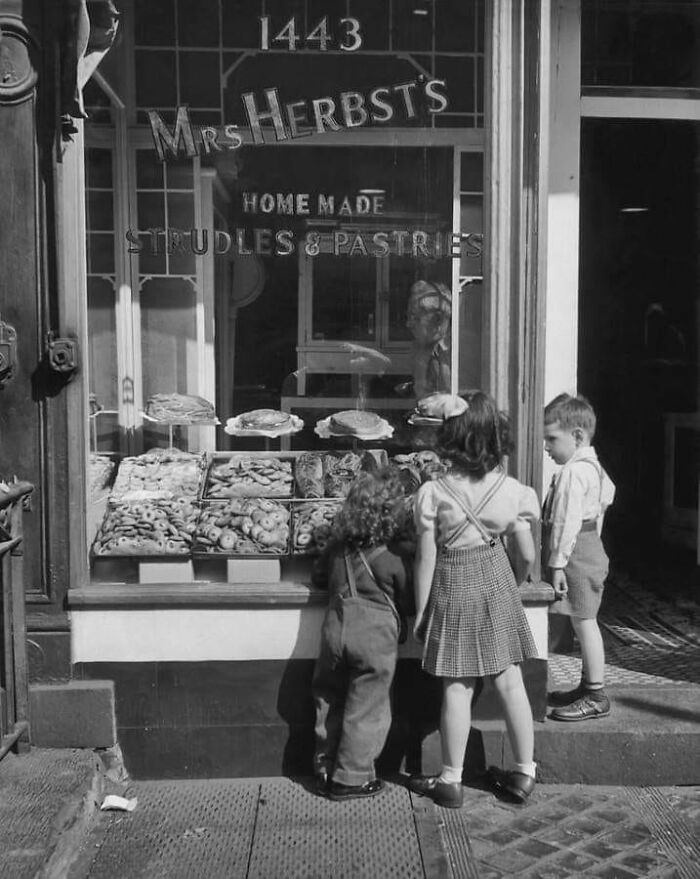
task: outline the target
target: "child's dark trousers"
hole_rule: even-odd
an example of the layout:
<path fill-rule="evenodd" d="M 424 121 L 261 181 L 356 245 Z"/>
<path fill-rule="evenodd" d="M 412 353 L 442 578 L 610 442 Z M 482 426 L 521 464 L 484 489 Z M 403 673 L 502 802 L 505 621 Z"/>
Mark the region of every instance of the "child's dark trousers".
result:
<path fill-rule="evenodd" d="M 358 786 L 375 778 L 374 763 L 385 743 L 391 723 L 390 689 L 396 667 L 398 642 L 398 625 L 396 613 L 389 607 L 363 598 L 333 596 L 330 601 L 323 625 L 321 649 L 314 672 L 313 689 L 316 711 L 316 770 L 325 767 L 333 780 L 345 785 Z"/>

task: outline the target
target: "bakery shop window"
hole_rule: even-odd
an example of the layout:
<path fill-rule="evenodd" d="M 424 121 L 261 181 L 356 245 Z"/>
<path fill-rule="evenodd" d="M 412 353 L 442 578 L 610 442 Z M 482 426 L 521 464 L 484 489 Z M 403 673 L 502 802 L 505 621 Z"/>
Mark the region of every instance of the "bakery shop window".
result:
<path fill-rule="evenodd" d="M 199 579 L 227 579 L 226 561 L 251 557 L 290 558 L 318 551 L 337 504 L 360 469 L 407 456 L 419 477 L 437 471 L 431 451 L 435 414 L 418 403 L 429 395 L 479 386 L 484 348 L 481 293 L 483 237 L 483 4 L 479 2 L 344 4 L 338 15 L 320 13 L 313 3 L 250 4 L 250 9 L 214 0 L 199 5 L 195 23 L 190 3 L 172 1 L 169 16 L 145 4 L 124 2 L 123 38 L 86 96 L 89 119 L 85 127 L 90 429 L 90 542 L 96 579 L 148 578 L 147 563 L 165 559 L 186 562 Z"/>

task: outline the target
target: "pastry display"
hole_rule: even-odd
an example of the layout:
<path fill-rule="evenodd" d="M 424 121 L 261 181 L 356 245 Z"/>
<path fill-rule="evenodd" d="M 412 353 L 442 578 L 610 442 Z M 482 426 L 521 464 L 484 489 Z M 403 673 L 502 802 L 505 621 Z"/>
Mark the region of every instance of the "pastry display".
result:
<path fill-rule="evenodd" d="M 440 423 L 447 418 L 460 414 L 467 410 L 469 404 L 461 397 L 444 393 L 433 393 L 417 401 L 412 420 L 417 423 L 420 419 L 433 420 Z"/>
<path fill-rule="evenodd" d="M 186 424 L 209 423 L 217 421 L 213 404 L 205 399 L 198 396 L 171 393 L 169 394 L 154 394 L 148 398 L 144 411 L 146 416 L 155 421 L 174 424 Z"/>
<path fill-rule="evenodd" d="M 205 497 L 210 498 L 247 497 L 275 497 L 282 498 L 291 497 L 293 488 L 292 464 L 290 460 L 282 460 L 272 457 L 234 456 L 220 463 L 213 462 L 209 472 Z"/>
<path fill-rule="evenodd" d="M 342 504 L 339 503 L 327 502 L 322 504 L 314 503 L 301 503 L 294 506 L 293 516 L 292 543 L 292 552 L 296 554 L 320 554 L 325 548 L 331 535 L 333 521 Z"/>
<path fill-rule="evenodd" d="M 112 502 L 108 507 L 93 546 L 94 555 L 162 556 L 185 555 L 190 552 L 198 514 L 198 508 L 192 499 L 180 497 L 168 500 L 152 500 L 140 502 Z"/>
<path fill-rule="evenodd" d="M 305 452 L 296 459 L 294 471 L 297 496 L 303 498 L 324 498 L 323 453 Z"/>
<path fill-rule="evenodd" d="M 261 408 L 242 413 L 238 418 L 241 429 L 256 430 L 275 430 L 284 429 L 291 425 L 291 414 L 278 410 Z"/>
<path fill-rule="evenodd" d="M 196 529 L 195 550 L 210 553 L 224 553 L 234 555 L 286 554 L 289 550 L 289 527 L 290 513 L 288 508 L 282 504 L 263 498 L 233 498 L 225 502 L 208 503 L 203 509 Z"/>
<path fill-rule="evenodd" d="M 323 469 L 324 491 L 325 496 L 331 498 L 342 498 L 346 496 L 352 484 L 362 469 L 372 470 L 376 467 L 375 459 L 369 454 L 360 454 L 352 452 L 341 454 L 324 454 L 323 459 Z"/>
<path fill-rule="evenodd" d="M 117 500 L 138 500 L 175 497 L 180 496 L 197 496 L 202 481 L 204 464 L 203 456 L 171 449 L 155 449 L 139 456 L 125 458 L 120 464 L 110 498 Z"/>
<path fill-rule="evenodd" d="M 343 410 L 330 416 L 329 427 L 335 433 L 361 437 L 377 433 L 382 425 L 383 419 L 375 413 L 363 410 Z"/>
<path fill-rule="evenodd" d="M 275 409 L 266 408 L 252 410 L 228 419 L 224 429 L 227 434 L 237 436 L 264 436 L 273 438 L 295 433 L 304 428 L 304 422 L 298 416 Z"/>
<path fill-rule="evenodd" d="M 433 450 L 422 451 L 395 455 L 391 460 L 393 464 L 399 468 L 399 475 L 406 494 L 414 494 L 423 482 L 439 478 L 447 472 L 448 466 Z"/>

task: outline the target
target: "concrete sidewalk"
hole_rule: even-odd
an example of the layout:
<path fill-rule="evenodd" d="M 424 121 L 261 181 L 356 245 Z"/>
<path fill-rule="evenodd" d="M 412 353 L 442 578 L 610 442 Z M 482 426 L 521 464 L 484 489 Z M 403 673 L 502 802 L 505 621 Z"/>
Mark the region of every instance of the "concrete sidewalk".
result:
<path fill-rule="evenodd" d="M 410 793 L 401 783 L 390 783 L 385 793 L 369 800 L 337 803 L 316 796 L 304 781 L 277 779 L 138 782 L 127 793 L 139 799 L 134 813 L 100 813 L 70 878 L 81 879 L 297 879 L 406 879 L 520 877 L 660 877 L 699 877 L 700 869 L 700 788 L 636 788 L 541 785 L 526 807 L 500 802 L 489 790 L 469 787 L 463 810 L 446 810 Z"/>
<path fill-rule="evenodd" d="M 700 875 L 700 787 L 626 787 L 540 784 L 525 807 L 503 802 L 477 782 L 467 786 L 464 809 L 446 810 L 410 793 L 400 777 L 388 782 L 386 792 L 373 799 L 336 803 L 315 795 L 307 779 L 220 779 L 173 781 L 114 782 L 94 753 L 82 751 L 35 751 L 0 761 L 0 878 L 5 879 L 242 879 L 384 879 L 434 879 L 480 879 L 588 877 L 689 879 Z M 107 791 L 138 799 L 134 812 L 98 811 Z"/>

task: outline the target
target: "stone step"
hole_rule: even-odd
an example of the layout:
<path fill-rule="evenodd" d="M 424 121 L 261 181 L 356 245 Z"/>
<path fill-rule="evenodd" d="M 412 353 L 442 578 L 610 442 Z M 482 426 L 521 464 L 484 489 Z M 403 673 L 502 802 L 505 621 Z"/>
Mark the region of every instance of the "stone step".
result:
<path fill-rule="evenodd" d="M 700 785 L 700 687 L 677 685 L 639 688 L 617 687 L 606 688 L 612 703 L 611 714 L 604 718 L 579 722 L 560 722 L 549 719 L 535 725 L 535 755 L 538 766 L 538 778 L 542 783 L 649 786 Z M 475 721 L 469 743 L 466 776 L 477 776 L 488 764 L 506 768 L 512 760 L 504 723 L 499 720 Z M 438 770 L 440 763 L 439 735 L 433 732 L 422 744 L 423 771 L 430 773 Z"/>

